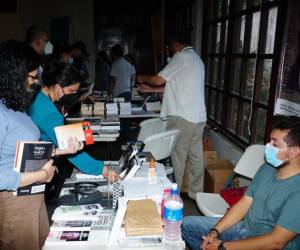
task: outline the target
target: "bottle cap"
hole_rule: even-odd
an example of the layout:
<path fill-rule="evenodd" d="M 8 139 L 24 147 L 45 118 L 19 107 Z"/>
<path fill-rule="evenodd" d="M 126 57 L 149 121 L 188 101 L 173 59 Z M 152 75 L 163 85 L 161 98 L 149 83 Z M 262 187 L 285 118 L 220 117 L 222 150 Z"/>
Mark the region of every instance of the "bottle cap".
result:
<path fill-rule="evenodd" d="M 150 168 L 155 168 L 155 162 L 153 158 L 150 160 L 149 167 Z"/>
<path fill-rule="evenodd" d="M 178 194 L 178 187 L 177 183 L 172 183 L 171 194 Z"/>

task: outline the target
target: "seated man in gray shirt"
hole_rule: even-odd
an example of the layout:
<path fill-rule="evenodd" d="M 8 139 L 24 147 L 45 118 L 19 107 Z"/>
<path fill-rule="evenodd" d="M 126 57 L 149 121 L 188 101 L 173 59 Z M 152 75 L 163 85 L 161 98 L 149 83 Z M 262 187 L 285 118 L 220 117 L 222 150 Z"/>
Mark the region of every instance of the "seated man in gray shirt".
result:
<path fill-rule="evenodd" d="M 119 44 L 117 44 L 113 46 L 111 50 L 111 54 L 113 61 L 111 68 L 110 77 L 109 87 L 108 92 L 109 95 L 115 97 L 124 97 L 126 102 L 127 101 L 131 101 L 131 83 L 133 76 L 134 78 L 135 73 L 133 70 L 132 65 L 127 61 L 123 58 L 124 52 L 122 46 Z"/>
<path fill-rule="evenodd" d="M 247 190 L 244 196 L 221 218 L 216 218 L 200 216 L 199 217 L 189 216 L 184 218 L 182 227 L 183 237 L 187 243 L 193 249 L 214 250 L 235 250 L 278 249 L 299 250 L 300 248 L 300 177 L 300 119 L 295 117 L 281 117 L 274 125 L 270 135 L 270 142 L 266 145 L 265 154 L 266 162 L 259 170 Z"/>

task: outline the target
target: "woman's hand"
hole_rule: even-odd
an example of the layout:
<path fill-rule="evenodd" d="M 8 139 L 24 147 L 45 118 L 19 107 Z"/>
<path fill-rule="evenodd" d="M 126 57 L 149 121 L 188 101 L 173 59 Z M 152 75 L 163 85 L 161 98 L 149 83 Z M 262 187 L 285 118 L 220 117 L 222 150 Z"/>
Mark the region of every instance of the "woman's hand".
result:
<path fill-rule="evenodd" d="M 68 145 L 67 149 L 60 149 L 56 148 L 54 152 L 54 156 L 69 154 L 74 154 L 83 149 L 84 145 L 84 143 L 79 141 L 78 140 L 76 137 L 70 137 L 68 140 Z"/>
<path fill-rule="evenodd" d="M 108 180 L 113 182 L 119 180 L 120 178 L 120 176 L 114 171 L 109 171 L 109 167 L 108 166 L 104 166 L 102 173 L 102 176 Z"/>
<path fill-rule="evenodd" d="M 53 165 L 53 161 L 52 159 L 50 160 L 42 167 L 40 171 L 46 172 L 45 173 L 45 178 L 42 180 L 40 181 L 46 182 L 50 182 L 52 179 L 54 175 L 54 174 L 57 170 L 56 166 Z"/>

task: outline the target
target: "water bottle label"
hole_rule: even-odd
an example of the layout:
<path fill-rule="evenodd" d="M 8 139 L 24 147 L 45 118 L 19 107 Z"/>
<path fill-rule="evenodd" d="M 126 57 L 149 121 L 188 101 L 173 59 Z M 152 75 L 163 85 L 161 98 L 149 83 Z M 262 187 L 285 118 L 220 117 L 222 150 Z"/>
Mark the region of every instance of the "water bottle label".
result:
<path fill-rule="evenodd" d="M 176 210 L 165 207 L 164 210 L 164 219 L 170 221 L 175 221 L 173 222 L 181 221 L 183 216 L 183 211 L 182 207 L 181 209 L 176 209 Z"/>

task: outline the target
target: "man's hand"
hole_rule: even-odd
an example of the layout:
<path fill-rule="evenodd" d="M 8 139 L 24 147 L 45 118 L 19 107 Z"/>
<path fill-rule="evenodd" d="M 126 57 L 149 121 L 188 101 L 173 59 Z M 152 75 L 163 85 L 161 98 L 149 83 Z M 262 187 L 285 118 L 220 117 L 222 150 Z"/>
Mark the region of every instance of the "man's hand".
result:
<path fill-rule="evenodd" d="M 146 84 L 144 84 L 140 83 L 142 84 L 137 84 L 137 87 L 138 91 L 142 92 L 143 93 L 151 93 L 155 92 L 153 88 L 153 87 L 150 86 Z"/>
<path fill-rule="evenodd" d="M 136 77 L 136 81 L 139 83 L 145 83 L 145 75 L 137 75 Z"/>
<path fill-rule="evenodd" d="M 203 239 L 202 246 L 201 246 L 203 250 L 218 250 L 218 248 L 222 241 L 218 239 L 213 237 L 209 234 L 207 236 L 203 236 L 202 239 Z"/>

